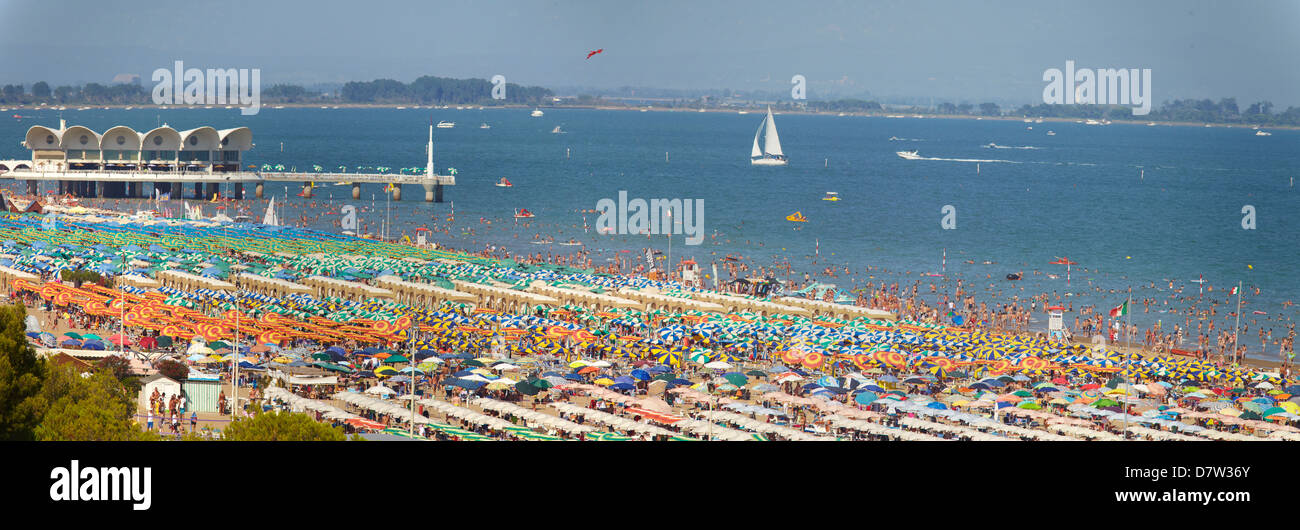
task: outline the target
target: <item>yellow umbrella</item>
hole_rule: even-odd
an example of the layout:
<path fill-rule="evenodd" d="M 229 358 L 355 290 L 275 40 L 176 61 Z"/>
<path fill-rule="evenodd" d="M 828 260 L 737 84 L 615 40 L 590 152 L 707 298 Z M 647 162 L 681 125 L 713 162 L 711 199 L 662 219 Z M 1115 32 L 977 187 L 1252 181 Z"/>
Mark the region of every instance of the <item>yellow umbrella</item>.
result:
<path fill-rule="evenodd" d="M 1069 405 L 1071 402 L 1063 398 L 1058 397 L 1049 401 L 1050 404 L 1065 405 Z"/>
<path fill-rule="evenodd" d="M 1124 389 L 1120 388 L 1116 388 L 1106 392 L 1105 395 L 1114 395 L 1119 394 L 1126 395 L 1129 393 Z"/>
<path fill-rule="evenodd" d="M 614 384 L 614 381 L 608 378 L 600 378 L 602 379 L 597 379 L 594 383 L 601 386 L 608 386 Z"/>
<path fill-rule="evenodd" d="M 958 400 L 951 403 L 952 406 L 964 406 L 970 403 L 971 403 L 971 401 L 965 400 Z"/>
<path fill-rule="evenodd" d="M 470 372 L 473 373 L 486 376 L 490 376 L 494 375 L 492 372 L 484 368 L 476 368 Z"/>
<path fill-rule="evenodd" d="M 1283 409 L 1289 413 L 1300 415 L 1300 404 L 1294 403 L 1295 402 L 1286 401 L 1278 404 L 1279 407 Z"/>
<path fill-rule="evenodd" d="M 577 360 L 572 362 L 568 365 L 572 368 L 578 368 L 586 366 L 586 363 L 580 360 Z"/>
<path fill-rule="evenodd" d="M 1227 415 L 1228 416 L 1237 417 L 1241 415 L 1241 411 L 1235 409 L 1231 407 L 1226 407 L 1219 410 L 1219 414 Z"/>
<path fill-rule="evenodd" d="M 292 361 L 290 358 L 282 356 L 281 356 L 274 359 L 273 358 L 273 362 L 275 362 L 285 364 L 291 363 Z"/>
<path fill-rule="evenodd" d="M 486 389 L 494 391 L 505 390 L 512 388 L 511 386 L 504 383 L 499 382 L 495 382 L 487 385 Z"/>

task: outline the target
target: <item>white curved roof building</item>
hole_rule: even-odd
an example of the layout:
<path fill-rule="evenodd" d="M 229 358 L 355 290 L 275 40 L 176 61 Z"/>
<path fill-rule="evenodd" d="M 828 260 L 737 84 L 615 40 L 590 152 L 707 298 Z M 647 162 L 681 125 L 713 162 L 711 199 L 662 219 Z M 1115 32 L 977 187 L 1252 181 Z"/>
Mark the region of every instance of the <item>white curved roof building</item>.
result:
<path fill-rule="evenodd" d="M 138 131 L 123 125 L 111 127 L 101 134 L 80 125 L 68 127 L 62 125 L 59 129 L 36 125 L 27 131 L 23 145 L 32 151 L 32 162 L 35 169 L 60 170 L 138 170 L 142 169 L 157 170 L 185 169 L 189 170 L 236 171 L 242 166 L 242 153 L 253 148 L 251 131 L 246 127 L 220 130 L 207 126 L 180 131 L 166 125 L 146 131 Z"/>

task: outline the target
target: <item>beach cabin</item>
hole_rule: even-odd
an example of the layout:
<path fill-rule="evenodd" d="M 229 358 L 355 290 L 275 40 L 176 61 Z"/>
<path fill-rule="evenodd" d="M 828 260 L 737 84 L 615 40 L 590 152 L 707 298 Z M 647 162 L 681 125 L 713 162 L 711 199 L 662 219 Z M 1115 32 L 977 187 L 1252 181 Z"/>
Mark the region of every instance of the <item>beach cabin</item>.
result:
<path fill-rule="evenodd" d="M 1064 306 L 1050 306 L 1046 308 L 1049 316 L 1048 329 L 1048 337 L 1054 340 L 1066 340 L 1066 334 L 1063 317 Z"/>
<path fill-rule="evenodd" d="M 681 284 L 694 287 L 702 287 L 700 280 L 700 270 L 696 262 L 692 259 L 688 259 L 681 262 Z"/>
<path fill-rule="evenodd" d="M 182 385 L 183 392 L 187 399 L 186 413 L 193 411 L 208 413 L 218 413 L 218 400 L 222 385 L 218 376 L 200 373 L 192 371 Z"/>
<path fill-rule="evenodd" d="M 138 410 L 145 411 L 150 411 L 150 398 L 155 390 L 158 390 L 159 394 L 168 398 L 172 396 L 180 394 L 183 390 L 181 383 L 175 380 L 160 374 L 155 374 L 142 380 L 142 387 L 138 395 Z"/>

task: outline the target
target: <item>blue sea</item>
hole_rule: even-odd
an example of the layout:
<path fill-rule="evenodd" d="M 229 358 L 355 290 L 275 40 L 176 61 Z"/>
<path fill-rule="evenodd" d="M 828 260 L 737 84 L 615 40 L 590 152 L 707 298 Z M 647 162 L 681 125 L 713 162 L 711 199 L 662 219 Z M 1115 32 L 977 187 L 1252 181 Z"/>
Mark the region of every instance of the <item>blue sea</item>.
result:
<path fill-rule="evenodd" d="M 688 247 L 680 235 L 673 237 L 672 259 L 693 257 L 705 264 L 728 254 L 745 256 L 756 266 L 788 261 L 799 279 L 835 264 L 840 270 L 836 278 L 818 278 L 846 289 L 881 280 L 909 285 L 923 279 L 920 293 L 929 293 L 930 271 L 975 284 L 980 301 L 1005 304 L 1009 298 L 1056 292 L 1063 304 L 1094 305 L 1102 312 L 1123 302 L 1131 286 L 1134 299 L 1157 298 L 1149 314 L 1135 301 L 1132 322 L 1145 327 L 1159 319 L 1169 331 L 1188 317 L 1158 311 L 1188 305 L 1170 295 L 1197 295 L 1201 275 L 1214 290 L 1205 299 L 1221 300 L 1215 330 L 1233 325 L 1225 319 L 1227 288 L 1241 281 L 1247 289 L 1244 323 L 1252 325 L 1242 341 L 1258 351 L 1257 328 L 1262 325 L 1281 337 L 1296 311 L 1281 304 L 1300 298 L 1295 262 L 1300 231 L 1300 198 L 1291 180 L 1300 174 L 1300 131 L 1276 130 L 1262 138 L 1249 129 L 956 119 L 776 115 L 788 167 L 753 167 L 748 160 L 752 138 L 764 114 L 544 109 L 545 117 L 531 118 L 527 109 L 486 110 L 263 108 L 259 115 L 242 117 L 237 109 L 18 110 L 25 118 L 0 121 L 0 159 L 29 157 L 20 143 L 30 125 L 58 126 L 58 116 L 100 132 L 119 123 L 144 131 L 165 123 L 179 130 L 202 126 L 252 128 L 255 144 L 244 163 L 292 168 L 423 167 L 429 122 L 456 121 L 455 129 L 435 129 L 435 166 L 457 168 L 457 185 L 446 190 L 445 204 L 425 203 L 419 186 L 406 186 L 403 200 L 387 205 L 380 185 L 363 186 L 361 219 L 375 233 L 391 211 L 394 235 L 421 226 L 442 226 L 454 206 L 456 222 L 449 235 L 435 234 L 434 242 L 479 251 L 488 243 L 518 252 L 567 254 L 579 247 L 529 244 L 536 234 L 583 241 L 598 265 L 623 249 L 638 257 L 648 247 L 667 252 L 667 236 L 596 236 L 593 210 L 600 199 L 618 197 L 704 199 L 704 244 Z M 295 197 L 298 188 L 269 183 L 285 220 L 331 212 L 351 201 L 351 187 L 323 185 L 311 201 Z M 538 217 L 521 225 L 511 218 L 515 208 L 527 208 Z M 1061 256 L 1076 262 L 1067 287 L 1065 267 L 1048 264 Z M 1244 205 L 1255 209 L 1255 230 L 1242 229 Z M 940 226 L 947 204 L 955 209 L 955 230 Z M 326 213 L 314 226 L 331 231 L 336 217 Z M 923 160 L 905 160 L 895 153 L 916 149 Z M 784 218 L 799 210 L 809 221 L 795 224 Z M 245 201 L 256 218 L 265 202 Z M 1025 272 L 1020 282 L 1005 281 L 1008 272 Z M 493 186 L 503 176 L 515 184 L 512 189 Z M 842 201 L 821 201 L 832 190 Z"/>

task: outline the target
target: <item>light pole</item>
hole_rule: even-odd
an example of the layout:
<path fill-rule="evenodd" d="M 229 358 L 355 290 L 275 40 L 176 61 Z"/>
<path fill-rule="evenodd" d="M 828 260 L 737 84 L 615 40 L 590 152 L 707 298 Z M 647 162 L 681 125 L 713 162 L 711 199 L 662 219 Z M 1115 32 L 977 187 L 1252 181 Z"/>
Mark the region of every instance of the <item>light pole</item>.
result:
<path fill-rule="evenodd" d="M 410 334 L 408 340 L 410 343 L 410 363 L 412 367 L 411 376 L 410 402 L 411 404 L 411 418 L 409 424 L 409 434 L 414 435 L 414 427 L 416 415 L 415 408 L 416 398 L 415 394 L 416 386 L 416 374 L 418 369 L 414 368 L 415 364 L 415 353 L 416 331 L 418 328 L 418 322 L 412 317 Z"/>

